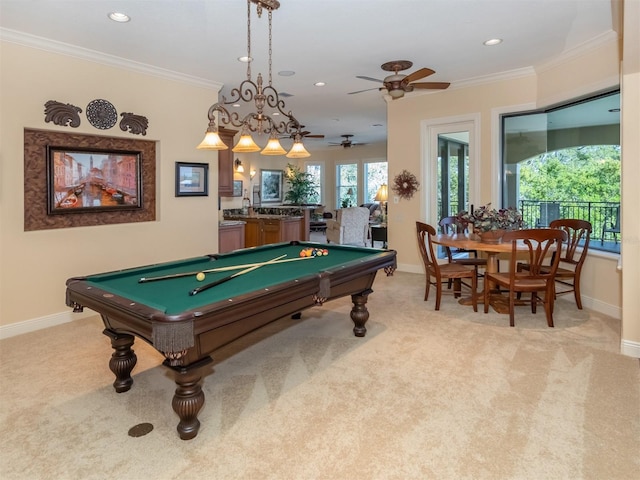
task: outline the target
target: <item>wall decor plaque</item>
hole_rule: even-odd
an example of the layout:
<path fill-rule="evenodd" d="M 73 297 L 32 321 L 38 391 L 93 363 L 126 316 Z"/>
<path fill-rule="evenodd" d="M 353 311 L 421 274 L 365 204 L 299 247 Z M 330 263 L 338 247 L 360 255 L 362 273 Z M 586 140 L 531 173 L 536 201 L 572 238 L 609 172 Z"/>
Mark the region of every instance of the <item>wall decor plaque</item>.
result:
<path fill-rule="evenodd" d="M 87 118 L 92 126 L 99 129 L 107 129 L 111 128 L 116 124 L 118 115 L 116 109 L 109 101 L 102 99 L 97 99 L 88 103 L 86 113 Z"/>

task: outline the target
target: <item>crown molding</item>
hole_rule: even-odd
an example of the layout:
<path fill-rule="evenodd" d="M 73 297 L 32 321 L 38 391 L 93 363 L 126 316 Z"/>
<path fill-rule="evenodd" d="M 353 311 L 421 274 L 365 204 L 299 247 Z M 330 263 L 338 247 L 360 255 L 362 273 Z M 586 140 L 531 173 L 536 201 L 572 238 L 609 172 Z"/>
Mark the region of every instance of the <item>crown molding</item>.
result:
<path fill-rule="evenodd" d="M 533 67 L 525 67 L 517 69 L 487 75 L 470 78 L 452 82 L 452 88 L 466 88 L 476 86 L 504 81 L 507 81 L 530 76 L 534 76 L 536 73 Z"/>
<path fill-rule="evenodd" d="M 104 65 L 123 69 L 195 86 L 215 89 L 219 91 L 223 84 L 161 68 L 88 49 L 8 29 L 0 28 L 0 40 L 53 53 L 64 55 Z"/>
<path fill-rule="evenodd" d="M 591 39 L 573 48 L 568 50 L 552 60 L 547 61 L 535 67 L 536 72 L 540 73 L 562 65 L 570 61 L 590 53 L 595 49 L 606 45 L 613 42 L 617 45 L 619 41 L 619 35 L 612 30 L 610 30 Z"/>

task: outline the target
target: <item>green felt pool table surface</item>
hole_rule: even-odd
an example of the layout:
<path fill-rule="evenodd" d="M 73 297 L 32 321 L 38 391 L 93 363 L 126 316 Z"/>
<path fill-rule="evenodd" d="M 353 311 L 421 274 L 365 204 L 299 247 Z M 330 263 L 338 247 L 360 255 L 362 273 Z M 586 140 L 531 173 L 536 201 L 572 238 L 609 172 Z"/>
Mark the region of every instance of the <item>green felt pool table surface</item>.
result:
<path fill-rule="evenodd" d="M 379 251 L 366 248 L 351 248 L 329 245 L 301 244 L 289 244 L 268 248 L 248 249 L 225 255 L 199 257 L 84 277 L 87 284 L 158 310 L 168 315 L 174 315 L 217 302 L 268 288 L 279 283 L 288 282 L 334 268 L 340 268 L 351 262 L 357 262 L 380 253 Z M 287 255 L 276 263 L 264 266 L 192 296 L 188 294 L 194 289 L 241 271 L 243 269 L 206 273 L 204 281 L 197 281 L 195 272 L 216 268 L 250 264 L 272 260 L 283 255 Z M 328 251 L 328 255 L 301 258 L 299 253 L 305 248 L 322 248 Z M 193 275 L 143 283 L 139 283 L 141 278 L 151 278 L 194 271 Z"/>

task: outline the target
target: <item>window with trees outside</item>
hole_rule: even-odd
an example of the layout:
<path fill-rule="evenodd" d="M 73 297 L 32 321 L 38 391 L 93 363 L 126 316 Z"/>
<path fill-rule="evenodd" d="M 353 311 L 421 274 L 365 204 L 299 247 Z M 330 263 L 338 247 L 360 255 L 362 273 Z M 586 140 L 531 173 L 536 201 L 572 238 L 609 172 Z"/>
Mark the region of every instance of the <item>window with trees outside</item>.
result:
<path fill-rule="evenodd" d="M 323 164 L 309 164 L 311 163 L 305 165 L 305 169 L 307 174 L 309 175 L 309 179 L 312 180 L 315 186 L 315 198 L 318 203 L 323 204 L 324 202 L 321 185 L 323 184 Z"/>
<path fill-rule="evenodd" d="M 364 177 L 365 181 L 364 186 L 363 203 L 376 203 L 375 198 L 379 189 L 382 184 L 388 184 L 388 162 L 384 161 L 385 162 L 369 162 L 364 164 Z"/>
<path fill-rule="evenodd" d="M 357 204 L 358 192 L 358 167 L 357 163 L 352 163 L 348 164 L 340 164 L 336 165 L 336 204 L 338 208 L 346 208 L 358 205 Z"/>
<path fill-rule="evenodd" d="M 555 218 L 575 218 L 589 221 L 592 225 L 591 249 L 620 253 L 620 177 L 621 173 L 620 152 L 620 91 L 606 93 L 569 104 L 542 111 L 502 116 L 502 143 L 503 207 L 516 206 L 522 211 L 524 223 L 530 228 L 546 227 Z"/>

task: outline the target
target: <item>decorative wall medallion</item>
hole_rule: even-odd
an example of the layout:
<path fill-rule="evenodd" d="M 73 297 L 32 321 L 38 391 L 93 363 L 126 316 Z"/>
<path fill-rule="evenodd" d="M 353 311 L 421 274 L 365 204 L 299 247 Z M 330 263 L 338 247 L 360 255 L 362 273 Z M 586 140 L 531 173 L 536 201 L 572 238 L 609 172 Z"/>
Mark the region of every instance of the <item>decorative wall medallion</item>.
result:
<path fill-rule="evenodd" d="M 92 126 L 99 129 L 108 129 L 114 126 L 117 120 L 117 112 L 114 106 L 106 100 L 101 99 L 97 99 L 90 102 L 87 106 L 86 115 Z"/>
<path fill-rule="evenodd" d="M 146 117 L 127 112 L 124 112 L 119 115 L 123 118 L 120 122 L 120 129 L 125 132 L 128 129 L 130 133 L 135 134 L 142 134 L 144 137 L 146 134 L 146 130 L 148 126 L 148 120 Z"/>
<path fill-rule="evenodd" d="M 79 115 L 82 111 L 80 108 L 70 104 L 64 104 L 57 101 L 50 100 L 45 103 L 45 122 L 52 122 L 56 125 L 64 126 L 68 126 L 76 128 L 80 125 L 81 120 Z"/>

